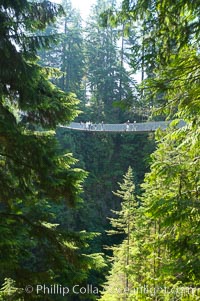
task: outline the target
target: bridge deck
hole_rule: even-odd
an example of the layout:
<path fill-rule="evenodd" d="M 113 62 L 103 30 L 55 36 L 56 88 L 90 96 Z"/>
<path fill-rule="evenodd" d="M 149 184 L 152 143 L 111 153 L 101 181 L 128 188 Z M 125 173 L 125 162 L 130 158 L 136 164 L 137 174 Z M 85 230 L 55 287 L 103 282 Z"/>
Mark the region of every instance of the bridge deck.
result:
<path fill-rule="evenodd" d="M 139 133 L 152 132 L 158 129 L 159 128 L 163 130 L 165 130 L 170 123 L 172 121 L 151 121 L 153 122 L 137 123 L 132 123 L 126 124 L 128 123 L 122 124 L 93 124 L 90 126 L 88 126 L 84 123 L 79 123 L 73 122 L 68 125 L 64 126 L 60 126 L 60 127 L 68 129 L 81 131 L 102 132 L 135 132 Z M 177 127 L 181 127 L 185 124 L 181 121 Z"/>

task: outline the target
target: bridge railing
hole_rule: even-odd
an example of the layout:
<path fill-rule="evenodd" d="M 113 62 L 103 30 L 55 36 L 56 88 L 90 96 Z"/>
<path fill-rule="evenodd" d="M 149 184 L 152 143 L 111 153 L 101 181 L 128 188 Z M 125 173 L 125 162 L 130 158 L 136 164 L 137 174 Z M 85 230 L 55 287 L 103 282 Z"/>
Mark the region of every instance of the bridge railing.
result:
<path fill-rule="evenodd" d="M 126 124 L 128 123 L 122 124 L 104 124 L 100 123 L 88 125 L 85 124 L 87 123 L 79 123 L 73 122 L 66 126 L 61 126 L 63 127 L 76 130 L 89 131 L 96 131 L 117 132 L 122 132 L 126 131 L 135 132 L 145 132 L 154 131 L 159 128 L 163 129 L 163 130 L 167 128 L 167 127 L 171 121 L 150 121 L 152 122 L 138 123 L 132 123 Z"/>

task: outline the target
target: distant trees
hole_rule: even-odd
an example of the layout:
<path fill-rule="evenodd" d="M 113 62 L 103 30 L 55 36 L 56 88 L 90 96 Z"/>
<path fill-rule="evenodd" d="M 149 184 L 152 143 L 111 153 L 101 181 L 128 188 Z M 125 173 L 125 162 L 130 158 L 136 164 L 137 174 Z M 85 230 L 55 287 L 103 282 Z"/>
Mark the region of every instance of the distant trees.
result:
<path fill-rule="evenodd" d="M 50 26 L 46 29 L 46 33 L 49 34 L 56 33 L 59 41 L 55 47 L 45 51 L 43 50 L 39 52 L 41 59 L 41 63 L 58 69 L 60 73 L 57 79 L 54 79 L 54 81 L 63 91 L 75 93 L 77 97 L 83 99 L 85 90 L 83 79 L 85 74 L 85 66 L 84 62 L 85 60 L 84 51 L 83 34 L 81 18 L 78 12 L 74 9 L 72 7 L 71 1 L 66 0 L 61 3 L 65 13 L 64 16 L 60 17 L 54 26 Z"/>
<path fill-rule="evenodd" d="M 124 67 L 122 60 L 123 60 L 122 53 L 123 49 L 120 49 L 121 44 L 119 44 L 120 36 L 120 30 L 114 28 L 109 24 L 105 27 L 102 23 L 100 15 L 106 9 L 114 9 L 116 5 L 115 1 L 97 1 L 96 5 L 93 8 L 93 14 L 90 18 L 86 30 L 86 49 L 87 71 L 88 88 L 91 94 L 90 101 L 90 105 L 94 107 L 97 116 L 93 117 L 99 121 L 104 119 L 110 122 L 116 122 L 123 118 L 119 108 L 116 108 L 116 103 L 125 98 L 133 94 L 133 81 L 129 78 L 128 73 Z"/>
<path fill-rule="evenodd" d="M 80 98 L 84 96 L 83 91 L 84 93 L 83 78 L 85 73 L 84 70 L 84 60 L 85 62 L 84 54 L 83 31 L 82 32 L 81 18 L 79 14 L 76 10 L 72 8 L 70 1 L 63 1 L 62 5 L 65 11 L 65 17 L 60 20 L 59 25 L 59 30 L 62 34 L 62 39 L 60 53 L 60 69 L 63 73 L 59 82 L 59 85 L 64 91 L 76 93 L 77 97 Z"/>

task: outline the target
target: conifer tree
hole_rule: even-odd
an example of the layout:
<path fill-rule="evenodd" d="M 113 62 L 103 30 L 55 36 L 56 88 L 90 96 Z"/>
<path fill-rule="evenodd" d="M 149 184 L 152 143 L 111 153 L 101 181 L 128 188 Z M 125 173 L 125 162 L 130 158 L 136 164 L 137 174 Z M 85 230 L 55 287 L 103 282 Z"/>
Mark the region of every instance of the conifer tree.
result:
<path fill-rule="evenodd" d="M 90 260 L 87 256 L 81 255 L 80 247 L 85 248 L 85 233 L 64 232 L 61 225 L 57 224 L 55 212 L 55 204 L 64 203 L 68 206 L 72 206 L 81 201 L 80 196 L 81 188 L 85 173 L 72 167 L 76 161 L 70 154 L 60 153 L 57 141 L 55 137 L 55 129 L 58 124 L 70 122 L 77 114 L 76 106 L 78 101 L 72 94 L 64 92 L 48 81 L 53 75 L 53 69 L 41 67 L 38 63 L 37 52 L 41 47 L 49 47 L 51 42 L 55 41 L 55 36 L 46 36 L 40 33 L 47 25 L 55 21 L 56 16 L 62 15 L 63 11 L 60 5 L 53 4 L 48 1 L 34 2 L 24 1 L 0 1 L 0 18 L 1 22 L 0 37 L 0 172 L 0 253 L 1 257 L 0 268 L 0 285 L 3 285 L 0 295 L 1 300 L 32 300 L 38 298 L 44 300 L 43 296 L 27 295 L 24 289 L 29 283 L 34 288 L 37 283 L 67 282 L 69 285 L 83 279 Z M 12 291 L 14 296 L 9 296 Z"/>
<path fill-rule="evenodd" d="M 131 86 L 132 82 L 128 75 L 128 73 L 125 69 L 122 63 L 120 50 L 118 48 L 117 41 L 119 41 L 119 30 L 114 28 L 109 24 L 105 27 L 103 26 L 100 15 L 105 9 L 112 9 L 116 6 L 116 1 L 97 1 L 96 5 L 93 8 L 91 17 L 86 28 L 86 56 L 88 68 L 87 69 L 87 77 L 88 87 L 90 94 L 90 105 L 95 113 L 93 118 L 101 122 L 102 119 L 108 120 L 108 122 L 116 122 L 122 119 L 123 114 L 114 104 L 127 97 L 131 97 L 133 93 Z M 96 58 L 94 62 L 94 57 Z"/>
<path fill-rule="evenodd" d="M 127 172 L 123 177 L 123 182 L 119 184 L 120 189 L 113 193 L 121 199 L 121 210 L 117 211 L 112 211 L 118 216 L 110 219 L 111 224 L 113 229 L 107 232 L 110 234 L 120 234 L 124 236 L 123 240 L 121 244 L 113 247 L 113 251 L 112 266 L 103 294 L 102 300 L 129 300 L 129 295 L 133 285 L 133 280 L 131 274 L 133 274 L 133 270 L 136 272 L 138 268 L 137 262 L 140 255 L 141 249 L 139 245 L 139 238 L 141 239 L 141 233 L 140 235 L 142 219 L 141 213 L 138 207 L 138 203 L 136 199 L 135 192 L 135 186 L 134 182 L 133 171 L 130 165 Z M 141 240 L 140 243 L 142 245 Z"/>

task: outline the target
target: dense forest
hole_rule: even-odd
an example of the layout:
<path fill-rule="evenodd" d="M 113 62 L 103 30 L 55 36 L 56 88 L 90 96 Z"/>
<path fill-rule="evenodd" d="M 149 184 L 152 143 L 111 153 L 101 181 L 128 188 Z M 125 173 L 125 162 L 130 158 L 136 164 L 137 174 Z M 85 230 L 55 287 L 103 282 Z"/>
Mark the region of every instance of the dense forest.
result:
<path fill-rule="evenodd" d="M 0 0 L 0 204 L 0 301 L 27 301 L 31 300 L 52 301 L 68 300 L 133 301 L 173 301 L 200 300 L 200 201 L 199 197 L 200 179 L 200 47 L 200 0 L 121 0 L 96 0 L 87 19 L 83 21 L 79 11 L 73 8 L 73 1 L 64 0 L 59 4 L 44 0 Z M 140 134 L 133 132 L 114 133 L 89 131 L 75 131 L 60 127 L 73 121 L 80 122 L 125 124 L 128 120 L 133 123 L 155 120 L 171 120 L 167 130 Z M 185 122 L 182 127 L 177 126 L 181 120 Z"/>

